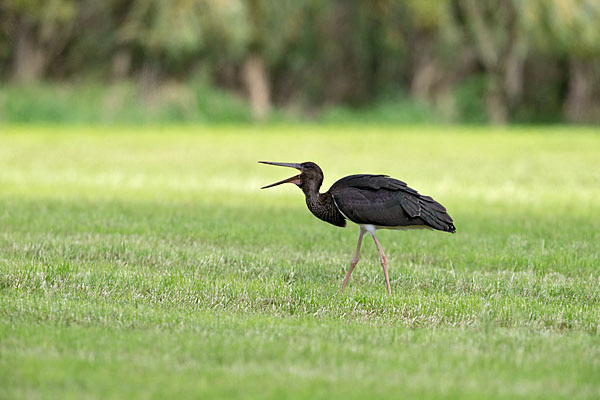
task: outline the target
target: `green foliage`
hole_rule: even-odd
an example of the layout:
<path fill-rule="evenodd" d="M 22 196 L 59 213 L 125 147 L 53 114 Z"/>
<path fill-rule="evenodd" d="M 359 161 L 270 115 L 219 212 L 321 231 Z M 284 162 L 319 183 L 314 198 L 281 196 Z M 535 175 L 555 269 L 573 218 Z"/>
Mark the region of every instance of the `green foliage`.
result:
<path fill-rule="evenodd" d="M 0 91 L 0 123 L 106 123 L 110 124 L 155 123 L 183 123 L 250 122 L 251 118 L 248 105 L 244 100 L 225 91 L 214 88 L 203 78 L 197 77 L 187 86 L 174 84 L 164 85 L 158 90 L 152 91 L 150 97 L 145 97 L 140 88 L 131 82 L 121 82 L 105 87 L 98 84 L 61 85 L 7 86 Z M 414 100 L 408 97 L 383 99 L 371 105 L 360 107 L 330 107 L 311 118 L 279 109 L 268 119 L 272 122 L 315 121 L 329 123 L 430 123 L 442 120 L 438 112 L 428 103 Z M 468 122 L 485 122 L 485 114 L 478 115 L 480 120 L 474 119 L 468 106 L 469 101 L 477 102 L 481 100 L 481 92 L 458 92 L 457 101 L 461 110 L 459 119 Z"/>
<path fill-rule="evenodd" d="M 455 113 L 458 114 L 456 120 L 466 123 L 471 123 L 482 124 L 488 122 L 488 119 L 485 108 L 485 100 L 487 81 L 485 75 L 471 77 L 456 87 L 453 94 L 455 101 Z"/>
<path fill-rule="evenodd" d="M 229 93 L 202 82 L 196 82 L 193 86 L 198 112 L 197 120 L 203 122 L 247 122 L 251 121 L 251 115 L 248 106 L 244 100 Z M 183 117 L 180 121 L 187 121 Z"/>
<path fill-rule="evenodd" d="M 451 23 L 451 7 L 452 5 L 450 0 L 427 1 L 413 0 L 407 0 L 405 3 L 406 10 L 410 13 L 410 17 L 416 25 L 424 30 L 437 30 Z"/>
<path fill-rule="evenodd" d="M 77 12 L 77 2 L 74 0 L 14 0 L 16 1 L 4 2 L 1 9 L 10 16 L 22 14 L 26 14 L 30 22 L 39 24 L 47 28 L 50 26 L 68 23 L 74 19 Z M 42 33 L 42 35 L 48 35 L 55 32 L 51 31 L 47 31 Z"/>
<path fill-rule="evenodd" d="M 93 121 L 101 107 L 100 95 L 103 91 L 98 87 L 85 86 L 74 91 L 64 86 L 40 85 L 42 86 L 3 87 L 0 93 L 0 121 L 7 122 L 27 123 L 32 122 L 61 123 L 88 122 Z"/>
<path fill-rule="evenodd" d="M 599 398 L 600 242 L 600 138 L 594 129 L 564 127 L 496 129 L 469 127 L 284 126 L 145 128 L 2 126 L 0 140 L 0 398 L 324 398 L 542 398 L 588 399 Z M 442 201 L 456 221 L 458 233 L 381 231 L 378 235 L 389 259 L 393 296 L 387 296 L 374 244 L 365 239 L 361 259 L 343 296 L 338 292 L 356 242 L 358 227 L 339 229 L 315 219 L 306 209 L 301 192 L 291 184 L 262 192 L 258 187 L 289 175 L 284 169 L 255 164 L 258 159 L 319 162 L 325 172 L 325 188 L 344 175 L 360 172 L 387 173 Z"/>
<path fill-rule="evenodd" d="M 435 122 L 438 117 L 434 108 L 429 104 L 408 98 L 393 100 L 383 100 L 368 106 L 355 108 L 345 107 L 339 107 L 327 109 L 318 117 L 319 121 L 327 123 L 354 123 L 411 124 L 416 123 L 418 124 Z"/>
<path fill-rule="evenodd" d="M 96 84 L 60 85 L 62 84 L 26 86 L 4 86 L 0 92 L 0 123 L 31 123 L 35 122 L 54 123 L 99 123 L 122 124 L 184 122 L 210 122 L 214 123 L 225 122 L 247 122 L 252 119 L 247 105 L 243 100 L 207 84 L 201 79 L 196 79 L 187 86 L 174 83 L 162 85 L 148 94 L 143 89 L 130 82 L 115 83 L 107 87 Z"/>
<path fill-rule="evenodd" d="M 596 0 L 497 0 L 404 0 L 349 1 L 285 0 L 271 2 L 264 0 L 106 0 L 17 0 L 0 2 L 0 78 L 2 85 L 11 84 L 96 80 L 103 83 L 124 80 L 140 81 L 147 91 L 175 81 L 182 85 L 192 84 L 199 71 L 207 75 L 206 84 L 265 103 L 256 109 L 288 108 L 306 116 L 331 109 L 379 109 L 383 97 L 412 96 L 411 104 L 426 104 L 436 109 L 436 120 L 460 120 L 447 117 L 450 109 L 467 115 L 465 122 L 555 121 L 563 120 L 580 123 L 599 123 L 600 91 L 598 87 L 600 43 L 600 3 Z M 447 93 L 467 91 L 481 75 L 485 75 L 484 117 L 470 115 L 480 111 L 463 111 L 465 102 L 475 104 L 479 99 L 459 98 L 457 107 Z M 212 120 L 192 107 L 174 102 L 160 110 L 152 120 Z M 544 76 L 552 90 L 547 101 L 539 101 L 539 87 L 525 84 L 534 76 Z M 49 107 L 47 120 L 79 120 L 79 116 L 58 119 L 60 105 Z M 246 75 L 249 60 L 254 60 L 254 74 Z M 133 120 L 147 120 L 142 109 Z M 253 89 L 264 92 L 259 96 L 252 96 Z M 558 73 L 545 74 L 547 68 Z"/>
<path fill-rule="evenodd" d="M 533 42 L 543 51 L 584 58 L 597 56 L 600 52 L 600 3 L 594 0 L 555 0 L 551 1 L 539 0 L 517 2 L 521 9 L 521 13 L 524 25 L 532 36 Z"/>

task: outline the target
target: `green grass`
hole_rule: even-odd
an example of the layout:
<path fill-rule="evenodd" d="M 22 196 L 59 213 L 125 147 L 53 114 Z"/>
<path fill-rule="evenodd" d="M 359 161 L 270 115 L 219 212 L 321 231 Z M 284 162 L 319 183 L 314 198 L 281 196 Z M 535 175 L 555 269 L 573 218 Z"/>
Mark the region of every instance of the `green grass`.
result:
<path fill-rule="evenodd" d="M 343 399 L 423 397 L 428 398 L 599 398 L 600 390 L 600 137 L 593 129 L 567 128 L 358 127 L 258 126 L 248 127 L 81 128 L 2 126 L 0 136 L 0 398 L 280 398 Z M 393 296 L 388 298 L 374 243 L 366 239 L 361 259 L 343 296 L 338 292 L 358 237 L 357 227 L 338 229 L 315 219 L 306 208 L 301 192 L 291 185 L 260 191 L 259 186 L 290 176 L 290 170 L 257 164 L 262 159 L 277 161 L 317 161 L 325 172 L 325 188 L 344 175 L 361 172 L 388 173 L 445 204 L 454 218 L 459 233 L 382 231 L 378 235 L 388 256 Z"/>

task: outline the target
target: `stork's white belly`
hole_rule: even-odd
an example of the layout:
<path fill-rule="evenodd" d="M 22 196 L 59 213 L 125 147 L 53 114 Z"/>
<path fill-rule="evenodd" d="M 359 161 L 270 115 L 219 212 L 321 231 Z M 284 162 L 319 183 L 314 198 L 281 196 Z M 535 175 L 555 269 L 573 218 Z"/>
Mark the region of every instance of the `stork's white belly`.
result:
<path fill-rule="evenodd" d="M 429 226 L 423 225 L 397 226 L 384 226 L 368 224 L 359 224 L 361 228 L 372 234 L 375 234 L 375 231 L 379 229 L 402 230 L 428 229 L 431 230 L 433 229 Z"/>
<path fill-rule="evenodd" d="M 425 229 L 432 230 L 434 229 L 430 227 L 425 225 L 411 225 L 409 226 L 375 226 L 376 229 L 381 229 L 402 230 L 410 230 Z"/>

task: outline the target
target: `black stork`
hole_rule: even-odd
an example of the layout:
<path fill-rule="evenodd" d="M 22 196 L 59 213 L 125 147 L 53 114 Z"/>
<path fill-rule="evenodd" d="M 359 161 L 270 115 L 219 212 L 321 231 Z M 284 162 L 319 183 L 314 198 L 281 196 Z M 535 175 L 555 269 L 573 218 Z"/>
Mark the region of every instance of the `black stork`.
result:
<path fill-rule="evenodd" d="M 346 218 L 359 225 L 360 231 L 356 251 L 342 285 L 341 292 L 342 293 L 358 261 L 363 236 L 367 233 L 371 234 L 378 250 L 385 277 L 388 294 L 391 295 L 386 256 L 376 236 L 376 229 L 414 229 L 425 228 L 452 233 L 456 232 L 453 220 L 442 205 L 429 196 L 422 195 L 403 182 L 385 175 L 360 174 L 347 176 L 338 180 L 324 193 L 319 192 L 324 176 L 320 167 L 314 162 L 293 163 L 258 161 L 261 163 L 298 169 L 301 173 L 292 177 L 260 188 L 265 189 L 285 183 L 294 183 L 303 190 L 308 208 L 317 218 L 339 227 L 346 227 Z"/>

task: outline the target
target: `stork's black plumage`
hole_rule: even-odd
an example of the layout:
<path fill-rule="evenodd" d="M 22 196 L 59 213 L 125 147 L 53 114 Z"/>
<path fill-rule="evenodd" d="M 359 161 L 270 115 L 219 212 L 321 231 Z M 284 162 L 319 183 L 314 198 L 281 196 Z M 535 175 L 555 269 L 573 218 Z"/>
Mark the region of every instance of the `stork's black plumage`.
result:
<path fill-rule="evenodd" d="M 263 189 L 285 183 L 294 183 L 303 190 L 309 210 L 320 219 L 337 226 L 344 227 L 347 219 L 359 225 L 360 231 L 356 252 L 341 289 L 343 291 L 358 259 L 363 236 L 367 232 L 372 235 L 379 251 L 389 294 L 391 293 L 387 268 L 387 260 L 376 235 L 376 229 L 407 229 L 426 228 L 455 233 L 453 221 L 443 206 L 432 198 L 420 194 L 405 183 L 385 175 L 371 175 L 363 174 L 347 176 L 335 182 L 327 192 L 319 193 L 323 180 L 323 173 L 319 166 L 313 162 L 297 163 L 285 163 L 260 161 L 260 163 L 290 167 L 300 170 L 300 174 L 282 181 L 263 187 Z"/>
<path fill-rule="evenodd" d="M 339 210 L 350 220 L 358 224 L 369 224 L 384 228 L 394 228 L 427 227 L 438 230 L 454 233 L 455 229 L 452 218 L 448 215 L 445 208 L 430 197 L 422 195 L 403 182 L 384 175 L 366 175 L 362 174 L 347 176 L 334 183 L 328 192 L 332 195 Z"/>

